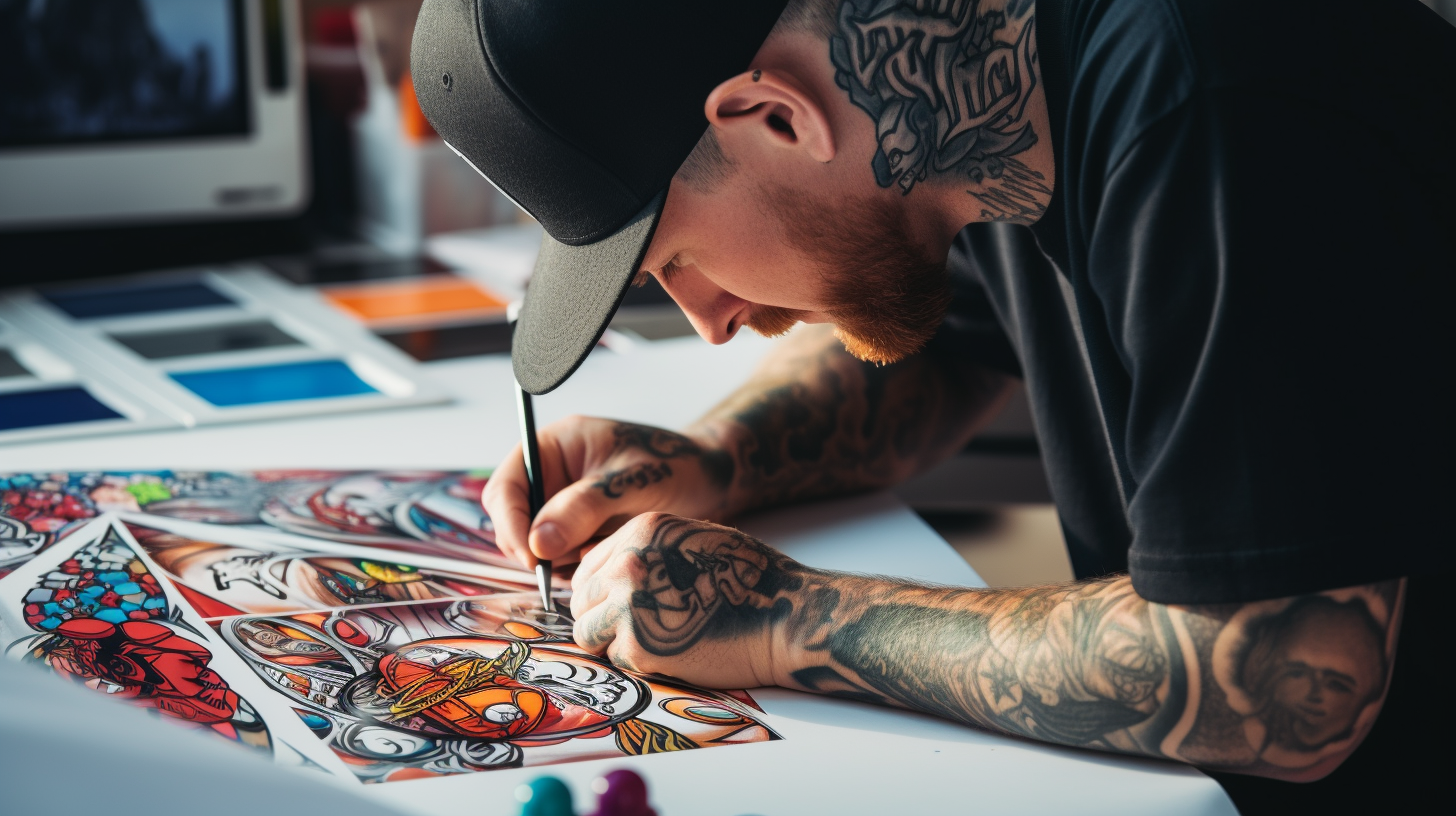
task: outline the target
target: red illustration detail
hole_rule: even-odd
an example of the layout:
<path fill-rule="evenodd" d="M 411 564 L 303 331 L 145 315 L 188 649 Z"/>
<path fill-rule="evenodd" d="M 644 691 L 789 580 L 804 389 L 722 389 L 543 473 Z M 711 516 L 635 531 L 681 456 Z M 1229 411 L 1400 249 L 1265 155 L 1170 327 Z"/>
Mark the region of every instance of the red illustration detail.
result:
<path fill-rule="evenodd" d="M 217 673 L 208 667 L 212 654 L 203 646 L 184 637 L 163 625 L 149 621 L 130 621 L 116 625 L 92 618 L 78 618 L 61 623 L 54 632 L 64 639 L 49 654 L 53 670 L 95 689 L 139 706 L 153 708 L 169 716 L 200 725 L 218 725 L 228 722 L 237 712 L 239 697 Z"/>

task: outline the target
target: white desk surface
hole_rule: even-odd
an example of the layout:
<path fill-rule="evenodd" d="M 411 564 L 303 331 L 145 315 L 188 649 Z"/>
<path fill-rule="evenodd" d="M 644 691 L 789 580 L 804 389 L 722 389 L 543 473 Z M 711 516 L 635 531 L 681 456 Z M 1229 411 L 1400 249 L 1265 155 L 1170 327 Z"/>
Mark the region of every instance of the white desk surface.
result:
<path fill-rule="evenodd" d="M 1046 746 L 956 725 L 936 718 L 775 689 L 753 691 L 784 741 L 651 756 L 629 765 L 648 779 L 653 802 L 661 816 L 696 814 L 835 814 L 920 812 L 1168 814 L 1235 814 L 1218 784 L 1189 767 Z M 494 465 L 518 441 L 509 360 L 502 356 L 433 363 L 428 370 L 461 399 L 452 406 L 6 446 L 0 446 L 0 471 L 55 471 L 95 469 L 416 468 L 469 468 Z M 537 419 L 543 425 L 572 413 L 587 413 L 671 427 L 684 426 L 743 381 L 771 342 L 747 335 L 719 348 L 691 338 L 642 345 L 626 355 L 599 351 L 560 390 L 537 400 Z M 889 493 L 792 509 L 745 520 L 744 527 L 802 562 L 826 568 L 902 576 L 945 584 L 985 586 L 979 577 L 941 538 Z M 598 761 L 371 786 L 364 793 L 416 814 L 514 814 L 513 788 L 544 772 L 560 777 L 574 789 L 579 811 L 590 811 L 589 781 L 624 762 Z"/>

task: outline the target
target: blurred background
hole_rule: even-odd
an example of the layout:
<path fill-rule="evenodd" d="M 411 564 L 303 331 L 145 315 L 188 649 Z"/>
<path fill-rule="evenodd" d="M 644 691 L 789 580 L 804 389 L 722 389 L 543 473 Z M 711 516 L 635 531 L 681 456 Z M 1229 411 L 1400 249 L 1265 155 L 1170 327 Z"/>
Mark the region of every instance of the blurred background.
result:
<path fill-rule="evenodd" d="M 181 268 L 226 269 L 243 262 L 290 286 L 311 290 L 337 314 L 418 363 L 509 352 L 505 305 L 523 293 L 540 237 L 537 226 L 438 139 L 418 109 L 409 74 L 409 49 L 418 0 L 0 0 L 0 291 L 24 323 L 24 292 L 90 279 L 126 280 L 129 275 Z M 1071 576 L 1024 395 L 960 456 L 902 487 L 901 495 L 952 542 L 994 586 L 1064 579 Z M 692 329 L 664 292 L 654 285 L 633 291 L 603 344 L 620 352 L 641 343 L 694 342 Z M 283 345 L 297 340 L 254 319 L 229 335 L 200 340 L 211 354 Z M 16 393 L 48 375 L 8 352 L 0 313 L 0 393 Z M 219 284 L 236 301 L 269 300 L 259 289 Z M 1456 21 L 1456 0 L 1423 0 L 1449 21 Z M 132 334 L 123 344 L 144 358 L 148 354 Z"/>

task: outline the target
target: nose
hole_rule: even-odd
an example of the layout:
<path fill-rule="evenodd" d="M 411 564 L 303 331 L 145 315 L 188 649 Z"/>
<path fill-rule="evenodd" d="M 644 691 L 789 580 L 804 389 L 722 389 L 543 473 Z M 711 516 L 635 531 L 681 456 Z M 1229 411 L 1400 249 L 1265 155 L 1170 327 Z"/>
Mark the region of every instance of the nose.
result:
<path fill-rule="evenodd" d="M 694 267 L 685 267 L 662 283 L 667 292 L 682 309 L 697 332 L 706 341 L 715 345 L 726 343 L 733 338 L 750 314 L 751 303 L 721 288 Z"/>

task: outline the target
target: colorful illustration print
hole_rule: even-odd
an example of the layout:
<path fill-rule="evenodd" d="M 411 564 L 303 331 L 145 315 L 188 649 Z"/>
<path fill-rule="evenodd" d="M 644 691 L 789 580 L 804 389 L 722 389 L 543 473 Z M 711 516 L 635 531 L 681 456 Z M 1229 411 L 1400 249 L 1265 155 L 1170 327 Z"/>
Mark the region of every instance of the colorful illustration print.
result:
<path fill-rule="evenodd" d="M 97 504 L 88 494 L 95 485 L 85 484 L 85 474 L 22 474 L 0 475 L 0 579 L 54 543 L 81 523 L 97 516 Z"/>
<path fill-rule="evenodd" d="M 493 580 L 479 576 L 387 560 L 392 553 L 380 552 L 380 558 L 356 558 L 292 549 L 261 541 L 248 545 L 202 540 L 128 522 L 126 528 L 204 619 L 252 613 L 281 613 L 346 606 L 518 592 L 532 585 L 529 575 L 519 571 L 508 574 L 520 580 Z M 247 538 L 224 531 L 220 538 Z"/>
<path fill-rule="evenodd" d="M 190 627 L 168 603 L 164 590 L 130 546 L 110 528 L 101 539 L 78 548 L 72 556 L 43 576 L 23 600 L 23 619 L 39 634 L 21 640 L 10 648 L 24 660 L 46 665 L 57 674 L 96 691 L 266 753 L 272 750 L 270 734 L 255 709 L 209 666 L 213 656 L 200 633 Z"/>
<path fill-rule="evenodd" d="M 233 618 L 214 624 L 268 684 L 287 696 L 298 715 L 365 782 L 394 781 L 519 766 L 645 754 L 777 739 L 743 692 L 739 696 L 690 688 L 658 679 L 633 676 L 572 645 L 570 617 L 542 609 L 532 593 L 515 593 L 468 600 L 407 604 L 286 616 Z"/>
<path fill-rule="evenodd" d="M 493 527 L 479 504 L 487 473 L 297 470 L 229 472 L 165 471 L 0 474 L 0 579 L 83 523 L 105 512 L 151 515 L 210 524 L 269 526 L 306 536 L 409 553 L 448 557 L 512 568 L 516 566 L 495 546 Z"/>
<path fill-rule="evenodd" d="M 314 471 L 195 472 L 104 472 L 0 475 L 0 580 L 5 580 L 9 622 L 34 632 L 11 645 L 8 656 L 45 665 L 61 677 L 197 729 L 212 732 L 289 764 L 316 766 L 288 737 L 292 721 L 269 724 L 238 690 L 254 698 L 269 716 L 287 707 L 358 780 L 374 783 L 779 739 L 747 693 L 706 691 L 624 671 L 574 646 L 570 616 L 541 608 L 533 576 L 501 555 L 480 500 L 487 476 L 468 472 Z M 238 676 L 231 655 L 219 655 L 177 606 L 179 599 L 219 633 L 278 699 Z M 62 553 L 12 573 L 70 535 Z"/>
<path fill-rule="evenodd" d="M 258 512 L 263 500 L 261 475 L 171 471 L 113 473 L 101 472 L 0 474 L 0 578 L 8 574 L 85 522 L 105 512 L 141 512 L 170 517 L 225 524 L 261 523 Z M 317 479 L 323 474 L 310 473 Z"/>
<path fill-rule="evenodd" d="M 323 483 L 297 483 L 273 492 L 260 513 L 264 522 L 292 533 L 365 546 L 384 547 L 402 552 L 450 557 L 514 568 L 518 567 L 495 546 L 494 529 L 480 502 L 486 479 L 485 475 L 432 472 L 357 472 Z"/>

